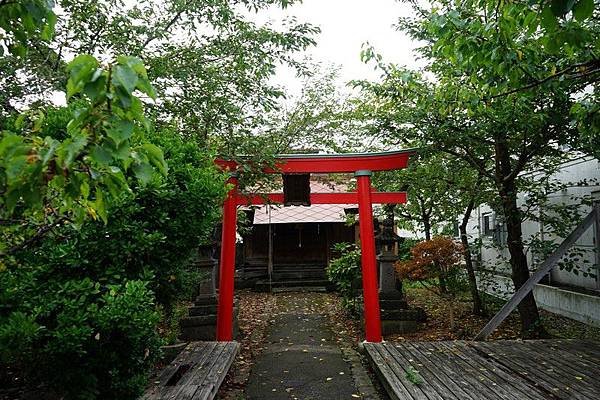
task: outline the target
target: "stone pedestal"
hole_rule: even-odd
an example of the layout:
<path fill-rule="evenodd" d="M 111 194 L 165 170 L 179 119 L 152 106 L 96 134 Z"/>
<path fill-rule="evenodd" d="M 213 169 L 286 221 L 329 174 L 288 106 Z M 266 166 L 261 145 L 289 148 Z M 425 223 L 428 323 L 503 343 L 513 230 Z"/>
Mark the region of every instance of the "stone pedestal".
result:
<path fill-rule="evenodd" d="M 401 283 L 396 277 L 394 265 L 397 259 L 393 252 L 385 251 L 378 256 L 380 279 L 379 293 L 381 314 L 382 334 L 405 333 L 415 332 L 418 327 L 418 322 L 422 317 L 422 310 L 410 309 L 409 308 L 402 291 Z"/>
<path fill-rule="evenodd" d="M 201 271 L 205 271 L 209 277 L 199 283 L 198 289 L 198 293 L 193 306 L 189 307 L 188 312 L 188 316 L 181 319 L 180 324 L 181 333 L 180 340 L 191 341 L 203 340 L 208 341 L 215 340 L 216 336 L 217 305 L 218 301 L 217 292 L 218 263 L 212 256 L 213 251 L 212 246 L 202 246 L 198 252 L 198 257 L 193 264 Z M 234 338 L 238 333 L 237 315 L 237 307 L 234 307 Z"/>

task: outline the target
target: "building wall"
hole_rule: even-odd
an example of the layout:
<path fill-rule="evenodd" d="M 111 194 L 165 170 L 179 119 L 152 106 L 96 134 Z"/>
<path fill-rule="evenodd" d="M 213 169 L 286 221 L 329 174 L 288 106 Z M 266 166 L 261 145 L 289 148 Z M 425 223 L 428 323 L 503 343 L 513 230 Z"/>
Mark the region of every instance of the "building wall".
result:
<path fill-rule="evenodd" d="M 287 224 L 271 224 L 273 239 L 273 261 L 274 267 L 281 265 L 319 265 L 326 267 L 331 257 L 331 249 L 334 244 L 340 242 L 354 242 L 354 228 L 347 226 L 343 223 L 291 223 Z M 244 241 L 244 263 L 248 265 L 267 265 L 268 259 L 269 225 L 260 224 L 252 226 L 252 232 Z"/>
<path fill-rule="evenodd" d="M 467 228 L 472 240 L 476 238 L 481 238 L 483 245 L 479 257 L 481 267 L 485 269 L 494 269 L 497 275 L 503 275 L 510 276 L 509 254 L 505 244 L 506 239 L 501 224 L 494 223 L 495 215 L 488 205 L 483 205 L 474 211 Z M 598 160 L 587 157 L 581 157 L 564 164 L 555 178 L 563 182 L 576 182 L 585 179 L 592 184 L 586 187 L 574 186 L 550 195 L 549 202 L 553 204 L 575 204 L 577 198 L 586 197 L 600 200 L 600 164 Z M 572 272 L 555 267 L 549 276 L 549 282 L 554 285 L 573 286 L 593 290 L 600 290 L 600 274 L 597 255 L 594 249 L 595 245 L 594 230 L 592 225 L 578 241 L 576 245 L 584 251 L 584 257 L 580 259 L 588 262 L 578 262 L 579 269 L 578 273 Z M 538 235 L 546 240 L 552 240 L 559 243 L 564 239 L 548 233 L 548 229 L 544 230 L 544 226 L 534 221 L 525 221 L 522 226 L 525 242 L 533 236 Z M 532 250 L 527 248 L 527 257 L 531 270 L 544 259 L 538 259 Z M 592 208 L 588 206 L 582 206 L 581 214 L 586 215 Z M 491 232 L 486 232 L 486 218 L 490 223 Z M 525 200 L 524 195 L 519 194 L 519 204 Z M 500 248 L 492 245 L 500 243 Z"/>
<path fill-rule="evenodd" d="M 537 303 L 541 308 L 546 310 L 581 322 L 600 327 L 600 297 L 586 294 L 542 284 L 536 284 L 533 290 L 533 293 Z M 514 292 L 514 287 L 511 279 L 507 277 L 495 275 L 491 276 L 487 274 L 478 274 L 477 279 L 479 289 L 492 294 L 497 297 L 508 300 Z"/>

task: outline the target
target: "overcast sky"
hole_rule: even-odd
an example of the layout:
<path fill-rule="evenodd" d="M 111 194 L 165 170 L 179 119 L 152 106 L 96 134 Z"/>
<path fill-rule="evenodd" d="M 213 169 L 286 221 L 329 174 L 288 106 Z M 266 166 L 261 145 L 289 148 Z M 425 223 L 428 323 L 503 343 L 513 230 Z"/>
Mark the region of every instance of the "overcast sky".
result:
<path fill-rule="evenodd" d="M 309 50 L 308 54 L 316 61 L 340 65 L 340 84 L 353 79 L 376 79 L 380 73 L 374 70 L 372 65 L 363 64 L 360 59 L 361 44 L 368 42 L 374 46 L 377 52 L 381 53 L 386 61 L 413 67 L 418 65 L 413 49 L 417 46 L 407 36 L 396 30 L 393 26 L 401 16 L 410 16 L 412 12 L 410 6 L 395 0 L 304 0 L 302 4 L 295 5 L 283 10 L 274 8 L 257 16 L 257 23 L 271 20 L 275 22 L 294 15 L 300 22 L 309 22 L 321 28 L 321 33 L 317 38 L 317 46 Z M 299 91 L 300 83 L 291 70 L 280 68 L 276 78 L 276 83 L 283 85 L 293 92 Z"/>

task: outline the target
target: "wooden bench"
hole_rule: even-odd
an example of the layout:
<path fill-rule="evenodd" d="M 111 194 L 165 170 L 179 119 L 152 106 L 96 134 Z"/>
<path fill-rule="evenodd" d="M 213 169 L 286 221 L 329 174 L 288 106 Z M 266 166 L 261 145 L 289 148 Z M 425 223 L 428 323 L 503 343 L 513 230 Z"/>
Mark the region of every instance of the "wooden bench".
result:
<path fill-rule="evenodd" d="M 141 400 L 207 400 L 214 399 L 220 386 L 240 349 L 239 342 L 192 342 L 163 370 L 143 396 Z"/>

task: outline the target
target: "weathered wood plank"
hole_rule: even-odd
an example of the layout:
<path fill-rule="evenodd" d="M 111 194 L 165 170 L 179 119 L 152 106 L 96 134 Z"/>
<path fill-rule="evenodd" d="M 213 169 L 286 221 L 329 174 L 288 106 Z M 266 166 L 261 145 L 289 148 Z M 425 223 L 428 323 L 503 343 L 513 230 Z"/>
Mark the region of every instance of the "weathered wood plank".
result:
<path fill-rule="evenodd" d="M 566 385 L 570 385 L 575 391 L 589 398 L 596 398 L 600 393 L 600 385 L 597 380 L 600 369 L 593 365 L 578 358 L 572 353 L 556 344 L 548 343 L 536 343 L 536 341 L 523 341 L 520 346 L 530 359 L 531 363 L 537 365 L 542 370 L 549 372 L 555 372 L 557 376 L 563 377 L 561 382 Z M 504 344 L 505 348 L 509 344 Z"/>
<path fill-rule="evenodd" d="M 199 386 L 192 399 L 193 400 L 213 399 L 217 394 L 218 390 L 226 376 L 228 371 L 240 349 L 240 345 L 235 342 L 235 346 L 230 345 L 222 353 L 218 363 L 213 367 L 207 377 Z"/>
<path fill-rule="evenodd" d="M 484 385 L 486 390 L 490 390 L 500 397 L 508 399 L 510 398 L 523 399 L 540 399 L 544 396 L 530 396 L 531 387 L 519 381 L 514 382 L 501 374 L 500 366 L 482 357 L 463 342 L 454 342 L 452 343 L 440 343 L 435 345 L 442 349 L 446 348 L 454 358 L 453 362 L 461 361 L 466 368 L 472 368 L 475 374 L 469 374 L 470 379 L 475 379 L 475 385 Z M 471 393 L 481 395 L 481 389 L 475 386 L 476 390 Z M 466 370 L 461 369 L 462 373 Z"/>
<path fill-rule="evenodd" d="M 142 399 L 146 400 L 210 400 L 214 398 L 234 359 L 239 349 L 239 344 L 234 342 L 194 342 L 189 345 L 161 374 L 156 384 L 149 388 Z"/>
<path fill-rule="evenodd" d="M 173 396 L 173 400 L 188 400 L 192 399 L 200 383 L 204 381 L 218 362 L 227 347 L 227 342 L 218 342 L 217 345 L 211 354 L 207 362 L 190 371 L 190 372 L 186 377 L 187 379 L 181 381 L 177 393 Z"/>
<path fill-rule="evenodd" d="M 409 391 L 414 399 L 419 400 L 423 399 L 436 400 L 436 398 L 431 395 L 424 389 L 422 385 L 417 385 L 410 380 L 407 374 L 409 370 L 407 365 L 398 363 L 394 355 L 380 344 L 377 344 L 377 349 L 388 364 L 401 384 Z"/>
<path fill-rule="evenodd" d="M 533 288 L 555 265 L 564 255 L 567 251 L 592 224 L 597 219 L 600 212 L 600 205 L 597 205 L 584 219 L 565 239 L 559 246 L 538 268 L 535 272 L 514 294 L 509 300 L 475 337 L 475 340 L 485 340 L 521 302 Z"/>
<path fill-rule="evenodd" d="M 385 343 L 380 345 L 386 349 L 391 356 L 401 365 L 405 371 L 409 368 L 411 368 L 416 371 L 424 382 L 418 386 L 426 395 L 430 399 L 449 399 L 449 400 L 458 398 L 446 388 L 433 373 L 426 368 L 421 360 L 411 355 L 406 350 L 400 343 L 395 346 Z"/>
<path fill-rule="evenodd" d="M 567 385 L 562 382 L 561 375 L 556 371 L 540 370 L 539 364 L 531 361 L 530 354 L 524 351 L 523 347 L 517 344 L 511 343 L 507 346 L 501 342 L 492 344 L 480 342 L 481 343 L 473 343 L 474 346 L 484 351 L 491 357 L 503 365 L 509 368 L 515 373 L 544 389 L 550 394 L 552 394 L 561 399 L 585 399 L 588 397 L 575 390 L 571 385 Z"/>
<path fill-rule="evenodd" d="M 401 378 L 396 375 L 390 364 L 392 358 L 388 356 L 385 360 L 379 350 L 379 344 L 373 343 L 365 343 L 365 349 L 376 373 L 389 396 L 393 400 L 404 400 L 408 399 L 423 400 L 427 400 L 427 398 L 418 388 L 409 386 L 410 390 L 404 385 Z M 405 375 L 405 371 L 402 371 L 401 375 Z"/>
<path fill-rule="evenodd" d="M 583 358 L 593 363 L 600 364 L 600 342 L 588 340 L 568 340 L 562 339 L 560 340 L 547 340 L 540 341 L 545 343 L 550 342 L 558 343 L 563 349 L 567 349 L 572 352 L 576 353 L 578 357 Z"/>
<path fill-rule="evenodd" d="M 595 356 L 600 350 L 600 343 L 573 340 L 536 341 L 454 342 L 413 342 L 366 344 L 367 353 L 380 379 L 393 399 L 494 399 L 499 400 L 586 399 L 600 398 L 600 365 Z M 418 387 L 407 380 L 406 373 L 412 365 L 426 382 Z"/>
<path fill-rule="evenodd" d="M 160 400 L 166 398 L 175 390 L 175 386 L 168 384 L 169 381 L 178 378 L 174 375 L 184 373 L 182 366 L 186 365 L 191 366 L 202 362 L 207 359 L 216 345 L 216 342 L 192 342 L 168 365 L 164 368 L 157 381 L 159 383 L 154 383 L 145 393 L 143 400 Z"/>
<path fill-rule="evenodd" d="M 595 381 L 600 372 L 600 367 L 595 363 L 589 361 L 582 356 L 580 356 L 582 352 L 553 343 L 539 343 L 539 341 L 524 341 L 523 344 L 533 353 L 537 353 L 541 363 L 556 366 L 572 375 L 587 377 Z"/>
<path fill-rule="evenodd" d="M 475 388 L 474 394 L 478 394 L 486 399 L 515 400 L 519 398 L 514 396 L 509 392 L 498 386 L 497 382 L 490 378 L 486 372 L 490 365 L 482 360 L 478 360 L 472 364 L 467 361 L 468 358 L 479 357 L 476 355 L 472 354 L 472 350 L 460 342 L 437 342 L 432 345 L 440 351 L 439 355 L 446 358 L 446 362 L 448 362 L 463 373 L 465 377 Z"/>
<path fill-rule="evenodd" d="M 489 358 L 481 354 L 478 350 L 471 347 L 468 342 L 453 342 L 456 347 L 459 343 L 469 349 L 469 357 L 463 357 L 463 360 L 479 370 L 497 378 L 492 379 L 496 385 L 500 385 L 502 390 L 508 391 L 514 396 L 520 399 L 542 400 L 548 398 L 546 394 L 540 392 L 529 383 L 518 376 L 512 374 L 511 370 Z M 497 387 L 492 384 L 494 390 Z"/>
<path fill-rule="evenodd" d="M 423 357 L 428 357 L 433 365 L 431 369 L 437 368 L 437 371 L 444 374 L 447 385 L 462 399 L 480 400 L 480 396 L 472 394 L 475 393 L 476 386 L 466 380 L 464 374 L 449 363 L 447 359 L 444 358 L 444 355 L 438 355 L 442 350 L 431 347 L 429 342 L 423 343 L 408 342 L 402 343 L 405 348 L 412 348 L 416 351 L 420 351 Z"/>

